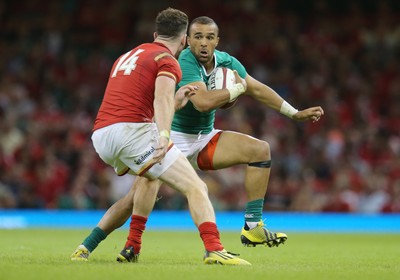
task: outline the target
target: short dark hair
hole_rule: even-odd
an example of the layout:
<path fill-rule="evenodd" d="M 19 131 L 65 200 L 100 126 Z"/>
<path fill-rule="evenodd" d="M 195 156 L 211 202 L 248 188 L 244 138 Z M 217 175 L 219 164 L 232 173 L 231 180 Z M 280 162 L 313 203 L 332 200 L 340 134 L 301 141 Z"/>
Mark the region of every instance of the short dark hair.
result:
<path fill-rule="evenodd" d="M 186 32 L 188 24 L 188 16 L 183 12 L 179 10 L 171 8 L 167 8 L 159 13 L 156 18 L 155 24 L 156 26 L 156 31 L 158 35 L 166 37 L 175 38 Z"/>
<path fill-rule="evenodd" d="M 219 31 L 219 30 L 218 26 L 215 21 L 211 18 L 206 16 L 201 16 L 192 20 L 189 26 L 189 34 L 190 32 L 191 26 L 195 24 L 210 25 L 214 24 L 215 25 L 217 29 L 217 34 Z"/>

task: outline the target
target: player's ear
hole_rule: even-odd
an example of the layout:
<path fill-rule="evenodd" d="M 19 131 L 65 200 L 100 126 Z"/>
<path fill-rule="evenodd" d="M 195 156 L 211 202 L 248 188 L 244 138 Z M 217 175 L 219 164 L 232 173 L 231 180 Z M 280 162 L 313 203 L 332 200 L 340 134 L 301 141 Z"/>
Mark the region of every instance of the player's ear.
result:
<path fill-rule="evenodd" d="M 187 36 L 187 45 L 190 46 L 190 36 Z"/>
<path fill-rule="evenodd" d="M 181 44 L 184 48 L 186 45 L 186 36 L 187 38 L 186 34 L 182 36 L 181 40 Z"/>
<path fill-rule="evenodd" d="M 156 39 L 158 35 L 157 32 L 154 32 L 153 35 L 154 39 Z"/>
<path fill-rule="evenodd" d="M 221 38 L 217 37 L 216 40 L 216 45 L 214 46 L 218 46 L 219 40 Z"/>

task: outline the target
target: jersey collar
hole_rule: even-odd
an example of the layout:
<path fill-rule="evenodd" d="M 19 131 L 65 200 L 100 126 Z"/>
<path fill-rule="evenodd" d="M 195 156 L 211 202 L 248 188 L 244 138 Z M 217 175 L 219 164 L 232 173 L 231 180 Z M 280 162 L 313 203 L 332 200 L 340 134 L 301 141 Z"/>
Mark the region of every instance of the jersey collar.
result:
<path fill-rule="evenodd" d="M 215 55 L 215 51 L 213 55 L 214 57 L 214 66 L 213 70 L 209 73 L 208 74 L 205 68 L 202 64 L 200 64 L 203 70 L 203 71 L 208 78 L 214 71 L 217 67 L 218 63 L 216 53 Z"/>
<path fill-rule="evenodd" d="M 172 53 L 167 46 L 166 46 L 162 43 L 158 42 L 154 42 L 152 43 L 163 47 L 167 50 L 169 54 L 174 55 Z"/>

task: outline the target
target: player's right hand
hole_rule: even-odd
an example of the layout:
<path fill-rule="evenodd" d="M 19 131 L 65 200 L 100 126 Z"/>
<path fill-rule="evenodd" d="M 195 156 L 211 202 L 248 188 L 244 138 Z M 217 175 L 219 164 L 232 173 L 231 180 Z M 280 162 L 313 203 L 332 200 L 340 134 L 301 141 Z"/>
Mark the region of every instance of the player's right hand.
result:
<path fill-rule="evenodd" d="M 182 108 L 186 105 L 189 100 L 190 97 L 194 95 L 198 89 L 198 87 L 196 86 L 190 85 L 186 85 L 182 87 L 175 93 L 175 98 L 174 96 L 175 102 L 175 110 L 178 110 Z"/>
<path fill-rule="evenodd" d="M 161 163 L 162 160 L 165 156 L 168 150 L 169 140 L 169 139 L 163 136 L 160 136 L 158 140 L 158 146 L 159 147 L 155 148 L 155 152 L 153 156 L 153 162 L 154 164 L 159 163 Z"/>

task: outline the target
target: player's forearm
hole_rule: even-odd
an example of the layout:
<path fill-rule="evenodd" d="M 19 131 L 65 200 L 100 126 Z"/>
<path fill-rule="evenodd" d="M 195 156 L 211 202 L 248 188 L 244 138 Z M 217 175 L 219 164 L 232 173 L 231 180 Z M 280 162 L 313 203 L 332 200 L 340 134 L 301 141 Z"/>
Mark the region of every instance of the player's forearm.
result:
<path fill-rule="evenodd" d="M 196 109 L 201 112 L 207 112 L 215 109 L 225 104 L 229 101 L 230 95 L 228 90 L 227 89 L 217 90 L 212 90 L 208 91 L 205 89 L 200 91 L 197 94 L 191 98 L 191 100 Z"/>
<path fill-rule="evenodd" d="M 255 87 L 253 87 L 251 94 L 255 99 L 269 107 L 273 109 L 290 118 L 292 118 L 299 111 L 296 109 L 286 101 L 276 92 L 271 88 L 265 85 L 258 82 Z"/>
<path fill-rule="evenodd" d="M 159 131 L 160 132 L 164 130 L 170 131 L 172 121 L 175 108 L 174 99 L 169 96 L 165 93 L 163 95 L 156 97 L 155 96 L 154 105 L 154 115 L 156 124 Z"/>
<path fill-rule="evenodd" d="M 284 99 L 280 96 L 271 88 L 265 85 L 263 85 L 253 90 L 251 95 L 258 101 L 271 108 L 279 112 Z"/>
<path fill-rule="evenodd" d="M 246 79 L 247 86 L 247 90 L 244 94 L 251 96 L 258 101 L 267 106 L 277 111 L 279 111 L 282 103 L 284 101 L 282 97 L 281 97 L 271 88 L 260 82 L 249 75 L 247 75 L 245 81 Z"/>
<path fill-rule="evenodd" d="M 174 94 L 175 90 L 175 81 L 169 78 L 163 77 L 158 77 L 156 81 L 153 107 L 154 105 L 154 116 L 157 127 L 159 132 L 166 131 L 169 133 L 171 126 L 172 121 L 175 110 Z"/>

